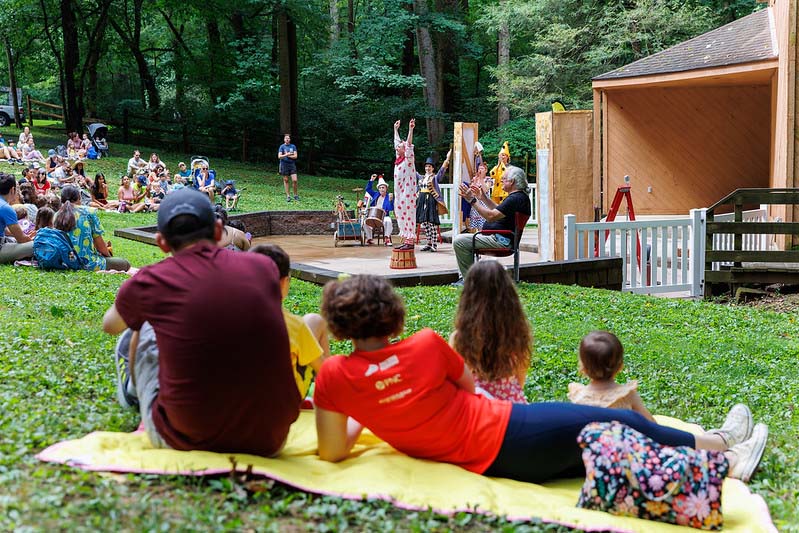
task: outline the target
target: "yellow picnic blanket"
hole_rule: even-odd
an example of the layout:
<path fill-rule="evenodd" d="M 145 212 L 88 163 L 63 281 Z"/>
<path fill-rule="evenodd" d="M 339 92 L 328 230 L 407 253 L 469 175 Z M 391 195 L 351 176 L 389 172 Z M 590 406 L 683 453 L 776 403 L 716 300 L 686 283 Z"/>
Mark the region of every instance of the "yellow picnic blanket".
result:
<path fill-rule="evenodd" d="M 541 485 L 481 476 L 452 465 L 410 458 L 398 452 L 368 432 L 364 432 L 348 460 L 336 464 L 320 461 L 316 455 L 317 444 L 313 413 L 304 411 L 292 427 L 284 452 L 279 458 L 271 459 L 251 455 L 151 449 L 146 433 L 94 432 L 82 438 L 58 443 L 42 451 L 37 457 L 45 461 L 68 464 L 82 469 L 96 471 L 198 475 L 228 473 L 235 459 L 236 470 L 245 471 L 251 466 L 251 471 L 309 492 L 359 499 L 367 497 L 389 500 L 399 507 L 411 509 L 433 509 L 446 513 L 461 511 L 489 512 L 515 519 L 536 518 L 586 530 L 605 530 L 631 532 L 689 531 L 687 528 L 575 508 L 582 479 L 559 480 Z M 724 532 L 776 532 L 764 501 L 738 480 L 727 479 L 723 485 Z M 659 422 L 697 433 L 700 427 L 665 417 L 658 417 Z"/>

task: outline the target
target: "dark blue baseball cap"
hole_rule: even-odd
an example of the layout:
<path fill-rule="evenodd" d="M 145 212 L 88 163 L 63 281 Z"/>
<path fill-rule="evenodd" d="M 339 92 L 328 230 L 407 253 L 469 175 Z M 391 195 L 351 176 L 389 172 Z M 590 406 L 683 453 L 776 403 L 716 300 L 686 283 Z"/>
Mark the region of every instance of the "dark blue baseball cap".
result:
<path fill-rule="evenodd" d="M 205 222 L 209 225 L 215 224 L 215 217 L 213 207 L 207 195 L 192 188 L 184 188 L 173 192 L 166 196 L 161 202 L 157 217 L 157 224 L 158 230 L 163 232 L 172 220 L 179 215 L 192 215 L 197 217 L 201 222 Z"/>

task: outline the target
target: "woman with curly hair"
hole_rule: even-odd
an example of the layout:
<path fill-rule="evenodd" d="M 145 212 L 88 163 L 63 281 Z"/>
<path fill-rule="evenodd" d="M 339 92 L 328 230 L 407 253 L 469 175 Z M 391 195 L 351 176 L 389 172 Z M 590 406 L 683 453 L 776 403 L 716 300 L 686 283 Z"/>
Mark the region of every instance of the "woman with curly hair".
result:
<path fill-rule="evenodd" d="M 455 318 L 455 329 L 450 338 L 450 344 L 464 359 L 474 377 L 477 390 L 489 397 L 527 404 L 524 394 L 524 385 L 532 351 L 533 337 L 513 281 L 503 266 L 494 260 L 479 261 L 468 271 Z"/>
<path fill-rule="evenodd" d="M 576 437 L 588 423 L 618 421 L 665 445 L 725 450 L 732 446 L 729 458 L 741 466 L 732 466 L 731 472 L 747 479 L 756 466 L 763 449 L 747 440 L 752 427 L 729 420 L 717 432 L 697 435 L 650 422 L 637 412 L 554 402 L 523 404 L 491 399 L 475 394 L 474 380 L 462 357 L 430 328 L 394 343 L 389 340 L 403 331 L 405 311 L 402 301 L 387 281 L 375 276 L 359 275 L 328 283 L 324 289 L 321 310 L 331 333 L 338 339 L 351 339 L 355 350 L 348 356 L 333 356 L 325 360 L 317 376 L 314 397 L 319 458 L 333 462 L 347 459 L 364 426 L 399 451 L 413 457 L 454 464 L 476 473 L 537 483 L 556 478 L 583 476 L 585 471 Z M 504 311 L 497 319 L 512 321 Z"/>

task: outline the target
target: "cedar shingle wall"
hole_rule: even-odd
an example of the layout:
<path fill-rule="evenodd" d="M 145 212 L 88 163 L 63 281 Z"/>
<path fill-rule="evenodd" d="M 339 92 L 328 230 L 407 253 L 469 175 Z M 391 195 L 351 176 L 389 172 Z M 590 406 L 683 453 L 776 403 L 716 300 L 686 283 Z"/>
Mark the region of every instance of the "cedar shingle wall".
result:
<path fill-rule="evenodd" d="M 633 188 L 633 202 L 637 214 L 683 214 L 694 208 L 707 207 L 738 187 L 769 187 L 771 104 L 771 86 L 731 87 L 677 88 L 649 88 L 645 90 L 609 91 L 604 94 L 607 101 L 607 133 L 606 142 L 607 170 L 603 212 L 607 212 L 617 187 L 623 184 L 623 175 L 630 175 Z"/>

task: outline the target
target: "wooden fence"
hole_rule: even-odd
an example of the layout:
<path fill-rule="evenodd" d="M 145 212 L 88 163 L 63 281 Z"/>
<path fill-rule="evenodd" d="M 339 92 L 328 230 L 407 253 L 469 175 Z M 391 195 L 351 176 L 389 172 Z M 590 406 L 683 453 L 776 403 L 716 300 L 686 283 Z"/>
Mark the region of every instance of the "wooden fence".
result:
<path fill-rule="evenodd" d="M 181 119 L 172 120 L 134 113 L 124 109 L 121 121 L 115 120 L 85 117 L 84 124 L 100 122 L 113 127 L 109 131 L 109 141 L 133 145 L 164 148 L 187 154 L 200 154 L 210 157 L 222 157 L 239 160 L 243 162 L 276 164 L 277 147 L 282 144 L 283 136 L 251 125 L 217 124 L 204 125 L 191 123 Z M 301 156 L 296 164 L 303 173 L 350 177 L 361 177 L 365 179 L 372 173 L 384 174 L 390 178 L 393 167 L 393 159 L 390 153 L 383 159 L 368 158 L 327 152 L 320 149 L 320 142 L 317 138 L 295 136 L 294 141 L 300 148 Z M 33 127 L 34 118 L 64 121 L 63 106 L 33 99 L 28 95 L 26 99 L 28 124 Z M 535 156 L 526 153 L 519 155 L 516 164 L 524 169 L 531 184 L 535 182 Z M 449 168 L 445 181 L 451 182 L 452 176 Z M 444 154 L 449 147 L 444 146 L 437 151 Z"/>
<path fill-rule="evenodd" d="M 30 95 L 26 95 L 26 101 L 27 121 L 29 126 L 34 127 L 34 118 L 57 120 L 63 122 L 64 120 L 63 106 L 33 99 Z M 83 117 L 84 124 L 88 124 L 98 122 L 103 122 L 102 119 L 91 117 Z"/>

